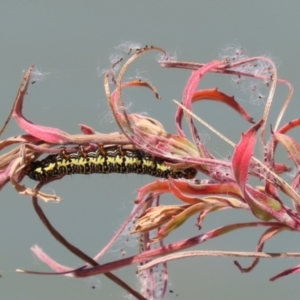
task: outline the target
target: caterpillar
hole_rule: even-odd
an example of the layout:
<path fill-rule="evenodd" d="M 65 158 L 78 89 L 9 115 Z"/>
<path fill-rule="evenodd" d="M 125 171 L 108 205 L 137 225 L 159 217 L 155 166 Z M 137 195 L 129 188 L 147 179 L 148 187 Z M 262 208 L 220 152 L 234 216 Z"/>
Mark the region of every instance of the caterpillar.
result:
<path fill-rule="evenodd" d="M 139 149 L 124 149 L 119 146 L 112 146 L 104 148 L 103 146 L 93 151 L 85 152 L 82 147 L 78 152 L 67 153 L 63 148 L 60 154 L 50 155 L 43 159 L 31 162 L 25 169 L 25 174 L 32 179 L 40 182 L 60 177 L 65 175 L 78 174 L 107 173 L 121 173 L 125 174 L 129 173 L 146 174 L 156 177 L 165 178 L 180 178 L 191 179 L 195 177 L 197 170 L 191 167 L 185 169 L 181 169 L 168 166 L 165 162 L 174 162 L 155 157 Z"/>

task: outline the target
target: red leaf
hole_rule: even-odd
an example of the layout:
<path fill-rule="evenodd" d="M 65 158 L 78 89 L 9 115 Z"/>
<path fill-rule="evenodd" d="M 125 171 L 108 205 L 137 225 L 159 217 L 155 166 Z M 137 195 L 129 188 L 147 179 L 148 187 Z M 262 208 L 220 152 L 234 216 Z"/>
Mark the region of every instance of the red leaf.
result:
<path fill-rule="evenodd" d="M 235 178 L 244 194 L 245 185 L 247 180 L 248 174 L 248 169 L 255 145 L 257 132 L 262 125 L 264 121 L 262 120 L 256 124 L 251 128 L 244 134 L 242 134 L 242 137 L 239 143 L 236 147 L 233 155 L 232 162 L 232 167 Z"/>

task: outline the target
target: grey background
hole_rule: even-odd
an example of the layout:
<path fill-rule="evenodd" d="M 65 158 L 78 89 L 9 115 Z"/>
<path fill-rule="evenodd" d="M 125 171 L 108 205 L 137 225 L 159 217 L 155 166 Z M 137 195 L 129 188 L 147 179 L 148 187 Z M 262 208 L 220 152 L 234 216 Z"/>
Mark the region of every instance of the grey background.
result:
<path fill-rule="evenodd" d="M 116 52 L 115 46 L 127 41 L 160 46 L 172 53 L 176 52 L 179 59 L 205 62 L 218 58 L 223 49 L 230 45 L 246 47 L 248 55 L 264 54 L 273 57 L 280 67 L 278 76 L 290 80 L 296 89 L 293 103 L 284 121 L 299 117 L 299 110 L 297 85 L 299 81 L 299 15 L 300 3 L 295 1 L 70 1 L 1 1 L 0 18 L 0 97 L 1 101 L 0 120 L 4 122 L 13 102 L 23 70 L 34 64 L 42 72 L 49 73 L 44 80 L 30 87 L 24 110 L 26 117 L 40 124 L 57 127 L 71 133 L 79 133 L 78 123 L 86 124 L 101 132 L 111 132 L 117 129 L 109 113 L 103 89 L 103 77 L 97 77 L 97 68 L 104 69 L 110 66 L 109 56 Z M 0 281 L 0 299 L 124 299 L 123 291 L 101 276 L 85 280 L 80 280 L 57 276 L 42 276 L 15 274 L 17 268 L 45 271 L 51 271 L 36 259 L 28 249 L 36 243 L 61 264 L 77 267 L 82 262 L 68 252 L 51 237 L 34 213 L 30 198 L 19 196 L 11 185 L 7 185 L 0 193 L 0 268 L 3 276 Z M 61 204 L 41 204 L 53 224 L 71 242 L 90 255 L 94 254 L 106 244 L 131 210 L 137 189 L 154 179 L 146 176 L 113 174 L 108 176 L 73 176 L 51 184 L 44 191 L 53 191 L 65 199 Z M 228 258 L 200 258 L 173 262 L 169 264 L 172 294 L 167 295 L 169 299 L 263 299 L 299 299 L 299 275 L 290 276 L 272 283 L 267 279 L 284 269 L 296 265 L 298 260 L 263 260 L 250 274 L 241 274 Z M 136 62 L 131 68 L 126 78 L 139 74 L 157 86 L 164 100 L 158 103 L 148 91 L 127 91 L 127 103 L 132 103 L 131 112 L 145 112 L 163 122 L 168 131 L 175 132 L 173 114 L 176 108 L 171 99 L 179 99 L 190 72 L 177 70 L 162 70 L 155 63 L 155 54 L 151 54 Z M 196 105 L 194 111 L 236 142 L 248 125 L 226 107 L 212 103 Z M 233 233 L 202 245 L 199 249 L 253 251 L 263 229 L 248 229 Z M 217 86 L 229 94 L 234 94 L 255 118 L 259 119 L 264 106 L 251 104 L 251 95 L 242 92 L 231 83 L 229 77 L 211 76 L 203 82 L 208 89 Z M 223 211 L 209 216 L 204 224 L 203 231 L 227 224 L 254 220 L 249 213 L 237 211 Z M 283 233 L 268 243 L 265 250 L 270 252 L 289 251 L 300 251 L 296 233 Z M 227 157 L 233 150 L 206 129 L 199 126 L 201 134 L 209 135 L 208 146 L 218 157 Z M 124 246 L 129 256 L 137 246 L 133 237 L 129 247 L 125 247 L 125 236 L 110 252 L 105 261 L 122 257 L 120 250 Z M 170 237 L 169 241 L 199 234 L 193 219 Z M 116 272 L 129 283 L 139 287 L 134 268 Z M 272 124 L 286 93 L 286 88 L 279 88 L 271 119 Z M 12 121 L 2 138 L 22 133 L 17 125 Z M 164 203 L 179 203 L 171 197 L 163 197 Z M 244 259 L 239 261 L 246 267 L 251 261 Z M 34 187 L 34 182 L 27 179 L 23 182 Z M 282 151 L 282 159 L 287 155 Z"/>

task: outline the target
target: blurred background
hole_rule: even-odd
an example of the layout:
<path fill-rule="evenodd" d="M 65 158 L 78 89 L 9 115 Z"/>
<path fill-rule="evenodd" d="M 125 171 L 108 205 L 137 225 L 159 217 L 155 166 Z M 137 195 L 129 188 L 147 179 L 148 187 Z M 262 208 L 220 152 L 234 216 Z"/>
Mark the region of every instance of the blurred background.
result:
<path fill-rule="evenodd" d="M 70 133 L 79 133 L 78 124 L 87 124 L 103 134 L 117 130 L 106 101 L 103 86 L 103 77 L 97 75 L 111 66 L 110 58 L 121 52 L 117 46 L 126 42 L 160 46 L 182 60 L 205 62 L 232 54 L 232 50 L 242 47 L 247 55 L 266 55 L 272 58 L 279 68 L 279 77 L 291 81 L 295 88 L 294 99 L 283 121 L 299 118 L 298 89 L 300 60 L 299 55 L 299 17 L 300 1 L 176 1 L 65 1 L 1 1 L 0 18 L 0 96 L 1 102 L 0 123 L 4 123 L 13 103 L 23 71 L 33 64 L 44 75 L 42 80 L 31 86 L 25 102 L 24 113 L 27 118 L 42 125 L 57 127 Z M 81 280 L 57 276 L 40 276 L 19 274 L 15 272 L 16 268 L 31 270 L 52 271 L 30 253 L 30 247 L 37 244 L 54 259 L 64 265 L 78 267 L 83 263 L 54 240 L 36 216 L 29 197 L 21 196 L 9 184 L 1 191 L 0 228 L 0 299 L 126 299 L 126 293 L 102 276 Z M 112 175 L 71 176 L 50 184 L 43 190 L 49 193 L 54 192 L 65 200 L 60 203 L 40 203 L 53 225 L 73 244 L 92 256 L 107 243 L 131 211 L 137 189 L 154 179 L 148 176 L 110 174 Z M 169 299 L 283 299 L 288 294 L 288 299 L 299 299 L 299 275 L 289 276 L 273 283 L 268 281 L 270 277 L 297 264 L 298 260 L 263 260 L 251 273 L 241 274 L 229 258 L 207 258 L 203 257 L 169 262 L 170 278 Z M 132 65 L 126 75 L 127 79 L 137 76 L 144 77 L 157 87 L 162 97 L 158 102 L 148 90 L 129 89 L 124 95 L 131 112 L 146 113 L 162 122 L 169 132 L 175 133 L 174 120 L 175 105 L 172 100 L 181 100 L 182 90 L 191 72 L 184 70 L 166 70 L 159 68 L 155 60 L 157 54 L 153 52 L 141 58 Z M 250 125 L 224 105 L 208 102 L 195 105 L 195 112 L 235 142 Z M 264 97 L 261 101 L 249 88 L 236 86 L 229 76 L 209 75 L 200 86 L 210 88 L 217 87 L 230 95 L 234 95 L 256 120 L 260 119 L 264 106 Z M 258 240 L 263 231 L 258 228 L 241 230 L 201 245 L 197 249 L 245 251 L 254 251 Z M 256 220 L 248 212 L 236 211 L 216 212 L 207 218 L 202 229 L 203 232 L 227 224 Z M 284 233 L 267 243 L 265 252 L 299 252 L 299 241 L 295 242 L 296 233 Z M 207 129 L 199 125 L 199 130 L 215 157 L 226 158 L 232 154 L 232 149 Z M 134 236 L 126 243 L 128 236 L 123 236 L 101 263 L 122 257 L 122 248 L 129 255 L 135 253 L 137 242 Z M 199 235 L 195 217 L 168 238 L 168 242 Z M 273 124 L 288 91 L 284 86 L 278 88 L 269 123 Z M 119 276 L 138 289 L 139 284 L 134 267 L 116 272 Z M 12 120 L 1 139 L 23 133 Z M 172 197 L 163 197 L 163 203 L 180 203 Z M 288 163 L 286 152 L 281 149 L 278 158 Z M 32 188 L 36 183 L 26 178 L 23 182 Z M 252 260 L 238 259 L 243 266 L 248 266 Z M 261 90 L 262 95 L 267 95 L 267 90 Z M 296 131 L 293 137 L 300 137 Z M 288 199 L 283 200 L 290 206 Z"/>

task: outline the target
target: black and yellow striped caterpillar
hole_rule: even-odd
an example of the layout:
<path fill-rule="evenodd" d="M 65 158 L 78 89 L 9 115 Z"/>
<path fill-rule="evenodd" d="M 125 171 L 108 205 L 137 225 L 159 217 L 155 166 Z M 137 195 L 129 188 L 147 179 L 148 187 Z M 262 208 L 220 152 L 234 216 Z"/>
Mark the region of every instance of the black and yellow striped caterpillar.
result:
<path fill-rule="evenodd" d="M 31 162 L 25 169 L 25 174 L 35 181 L 44 181 L 57 178 L 65 175 L 78 174 L 107 173 L 128 173 L 147 174 L 155 177 L 166 178 L 182 178 L 191 179 L 195 177 L 197 170 L 193 168 L 180 169 L 172 167 L 166 165 L 165 162 L 174 162 L 155 157 L 139 149 L 124 149 L 119 146 L 112 146 L 108 147 L 100 147 L 94 151 L 85 152 L 82 147 L 78 152 L 67 153 L 63 148 L 60 154 L 50 155 L 41 160 Z"/>

